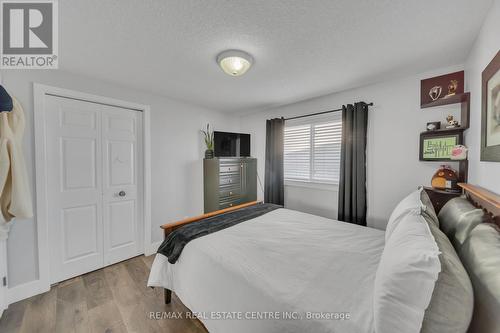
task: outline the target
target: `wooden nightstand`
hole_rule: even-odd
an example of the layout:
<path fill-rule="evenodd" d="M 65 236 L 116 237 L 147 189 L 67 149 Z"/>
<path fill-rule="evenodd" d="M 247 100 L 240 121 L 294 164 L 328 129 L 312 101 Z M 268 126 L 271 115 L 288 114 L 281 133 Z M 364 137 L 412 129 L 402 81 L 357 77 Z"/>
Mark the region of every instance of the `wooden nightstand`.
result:
<path fill-rule="evenodd" d="M 431 187 L 424 187 L 432 203 L 437 214 L 448 201 L 456 197 L 462 196 L 462 192 L 460 191 L 453 192 L 435 189 Z"/>

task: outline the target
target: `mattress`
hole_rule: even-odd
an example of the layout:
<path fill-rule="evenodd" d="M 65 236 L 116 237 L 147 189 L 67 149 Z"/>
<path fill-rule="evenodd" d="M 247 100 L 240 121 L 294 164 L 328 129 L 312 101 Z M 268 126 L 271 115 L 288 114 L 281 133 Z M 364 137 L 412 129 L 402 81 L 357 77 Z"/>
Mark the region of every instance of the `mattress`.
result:
<path fill-rule="evenodd" d="M 372 297 L 375 274 L 384 246 L 384 231 L 359 226 L 287 209 L 279 209 L 264 215 L 192 241 L 184 249 L 178 261 L 171 265 L 163 255 L 157 254 L 151 269 L 148 286 L 168 288 L 175 292 L 182 301 L 204 324 L 210 332 L 321 332 L 364 333 L 373 332 L 373 314 Z"/>

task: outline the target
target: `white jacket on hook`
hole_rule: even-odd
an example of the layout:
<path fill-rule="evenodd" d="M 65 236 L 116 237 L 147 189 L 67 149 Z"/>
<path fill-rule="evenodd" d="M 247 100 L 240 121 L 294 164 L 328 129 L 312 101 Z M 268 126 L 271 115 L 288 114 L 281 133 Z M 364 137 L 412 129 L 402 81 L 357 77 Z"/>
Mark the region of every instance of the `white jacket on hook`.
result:
<path fill-rule="evenodd" d="M 22 149 L 22 139 L 24 134 L 25 124 L 25 118 L 23 110 L 17 100 L 13 98 L 13 110 L 10 112 L 0 112 L 0 240 L 7 238 L 12 218 L 28 218 L 33 216 L 31 197 Z"/>

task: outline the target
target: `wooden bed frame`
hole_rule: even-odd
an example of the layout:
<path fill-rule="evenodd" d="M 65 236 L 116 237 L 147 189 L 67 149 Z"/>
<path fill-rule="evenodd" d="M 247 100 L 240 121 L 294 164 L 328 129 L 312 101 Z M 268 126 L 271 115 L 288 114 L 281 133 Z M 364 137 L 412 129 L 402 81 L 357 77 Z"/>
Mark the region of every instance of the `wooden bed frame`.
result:
<path fill-rule="evenodd" d="M 164 232 L 164 239 L 172 232 L 176 229 L 190 223 L 202 220 L 203 219 L 219 215 L 233 211 L 243 208 L 263 203 L 259 201 L 253 201 L 247 203 L 208 213 L 189 218 L 184 219 L 162 225 L 161 226 Z M 164 296 L 165 304 L 171 303 L 171 290 L 164 288 Z"/>
<path fill-rule="evenodd" d="M 486 217 L 486 222 L 493 223 L 500 227 L 500 195 L 494 193 L 478 186 L 473 185 L 464 183 L 457 184 L 462 188 L 464 193 L 470 202 L 475 206 L 482 209 L 485 213 Z"/>
<path fill-rule="evenodd" d="M 484 210 L 487 217 L 486 222 L 494 223 L 500 227 L 500 196 L 494 193 L 475 185 L 460 183 L 459 185 L 463 190 L 464 193 L 471 202 L 476 206 Z M 187 224 L 211 217 L 219 215 L 246 207 L 263 203 L 255 200 L 247 203 L 212 212 L 189 218 L 165 224 L 161 226 L 164 232 L 164 236 L 165 238 L 176 229 Z M 165 304 L 171 303 L 171 296 L 172 292 L 168 289 L 164 289 L 164 296 Z"/>

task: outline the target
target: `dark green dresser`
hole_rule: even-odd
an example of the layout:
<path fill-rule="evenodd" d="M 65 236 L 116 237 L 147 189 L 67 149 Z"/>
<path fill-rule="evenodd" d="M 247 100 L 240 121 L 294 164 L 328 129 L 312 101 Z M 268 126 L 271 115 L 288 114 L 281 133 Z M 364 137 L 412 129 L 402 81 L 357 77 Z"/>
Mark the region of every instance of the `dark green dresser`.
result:
<path fill-rule="evenodd" d="M 213 159 L 204 159 L 203 163 L 204 169 L 204 211 L 206 213 L 257 200 L 257 159 L 253 158 L 215 158 Z"/>

